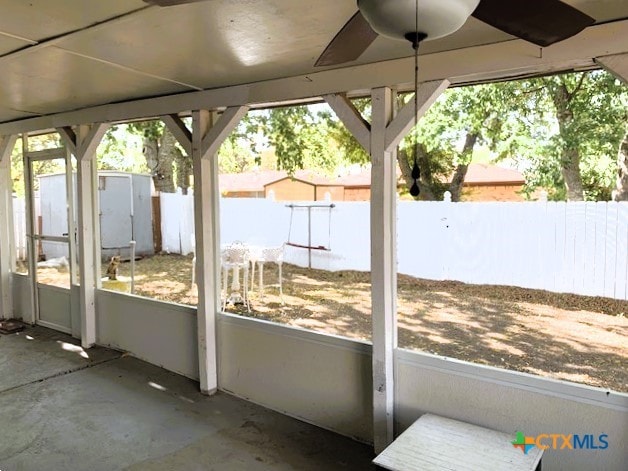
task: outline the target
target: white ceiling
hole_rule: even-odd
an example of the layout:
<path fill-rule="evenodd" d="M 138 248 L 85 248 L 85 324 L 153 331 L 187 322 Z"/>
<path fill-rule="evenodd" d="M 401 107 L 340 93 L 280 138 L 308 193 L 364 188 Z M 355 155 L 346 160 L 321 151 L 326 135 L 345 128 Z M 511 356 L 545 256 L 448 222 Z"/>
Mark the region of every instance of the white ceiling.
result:
<path fill-rule="evenodd" d="M 318 71 L 312 65 L 339 29 L 357 9 L 355 0 L 213 0 L 166 8 L 150 6 L 139 0 L 0 0 L 0 123 L 135 99 L 217 88 L 309 74 Z M 446 38 L 424 44 L 421 54 L 430 55 L 486 44 L 501 43 L 512 37 L 472 18 L 461 30 Z M 565 0 L 603 23 L 628 19 L 628 0 Z M 413 52 L 407 44 L 379 37 L 360 60 L 347 66 L 376 62 L 410 56 Z M 628 50 L 628 30 L 625 42 Z"/>

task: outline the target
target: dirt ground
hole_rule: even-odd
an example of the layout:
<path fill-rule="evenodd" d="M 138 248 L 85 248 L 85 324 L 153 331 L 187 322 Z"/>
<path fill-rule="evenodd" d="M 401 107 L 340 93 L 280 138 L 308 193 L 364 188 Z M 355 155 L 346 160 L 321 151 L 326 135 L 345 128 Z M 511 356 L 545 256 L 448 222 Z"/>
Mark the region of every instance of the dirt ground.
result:
<path fill-rule="evenodd" d="M 400 275 L 398 282 L 398 322 L 400 347 L 428 352 L 437 355 L 620 391 L 628 393 L 628 301 L 554 293 L 512 287 L 473 285 L 448 281 L 431 281 Z M 258 292 L 257 277 L 250 296 L 251 313 L 243 305 L 227 306 L 228 312 L 357 339 L 370 340 L 371 324 L 370 273 L 347 271 L 339 272 L 305 269 L 285 264 L 283 272 L 283 304 L 278 291 L 277 265 L 269 264 L 264 269 L 264 297 Z M 196 305 L 196 289 L 191 287 L 192 258 L 174 255 L 160 255 L 138 261 L 136 265 L 136 294 L 177 303 Z M 130 263 L 122 263 L 120 270 L 121 276 L 130 275 Z"/>

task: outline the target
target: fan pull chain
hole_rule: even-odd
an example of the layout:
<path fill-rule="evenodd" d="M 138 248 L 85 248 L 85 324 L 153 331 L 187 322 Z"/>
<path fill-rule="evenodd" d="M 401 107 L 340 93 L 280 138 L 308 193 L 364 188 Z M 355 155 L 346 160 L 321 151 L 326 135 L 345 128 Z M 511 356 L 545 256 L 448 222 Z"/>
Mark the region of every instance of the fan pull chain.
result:
<path fill-rule="evenodd" d="M 418 76 L 419 70 L 419 46 L 422 40 L 427 36 L 419 31 L 419 0 L 416 0 L 416 8 L 415 12 L 416 16 L 415 31 L 412 40 L 412 46 L 414 50 L 415 67 L 414 72 L 414 89 L 415 93 L 414 98 L 414 116 L 413 141 L 414 164 L 412 170 L 411 176 L 414 181 L 410 189 L 410 194 L 414 197 L 418 197 L 420 194 L 419 182 L 421 174 L 417 159 L 418 153 L 418 139 L 416 127 L 418 123 L 418 96 L 419 80 Z"/>

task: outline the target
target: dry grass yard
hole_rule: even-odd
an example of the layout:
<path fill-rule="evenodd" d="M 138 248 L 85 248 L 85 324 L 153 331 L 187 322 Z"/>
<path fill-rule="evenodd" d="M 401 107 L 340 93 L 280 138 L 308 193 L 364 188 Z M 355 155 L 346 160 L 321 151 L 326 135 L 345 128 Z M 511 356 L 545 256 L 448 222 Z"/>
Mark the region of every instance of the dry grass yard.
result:
<path fill-rule="evenodd" d="M 469 285 L 457 282 L 428 281 L 400 275 L 398 284 L 399 342 L 401 347 L 483 364 L 601 387 L 628 393 L 628 302 L 596 297 L 589 297 L 510 287 Z M 227 311 L 265 320 L 368 341 L 371 329 L 370 274 L 361 272 L 329 272 L 284 265 L 284 291 L 283 304 L 278 292 L 276 265 L 268 264 L 263 272 L 266 288 L 262 298 L 257 290 L 257 283 L 251 294 L 251 314 L 241 305 L 227 306 Z M 196 290 L 191 287 L 192 259 L 188 257 L 173 255 L 159 255 L 141 260 L 136 265 L 136 294 L 166 301 L 196 305 Z M 130 263 L 122 263 L 121 275 L 130 275 Z M 49 280 L 54 280 L 54 272 L 49 270 Z"/>

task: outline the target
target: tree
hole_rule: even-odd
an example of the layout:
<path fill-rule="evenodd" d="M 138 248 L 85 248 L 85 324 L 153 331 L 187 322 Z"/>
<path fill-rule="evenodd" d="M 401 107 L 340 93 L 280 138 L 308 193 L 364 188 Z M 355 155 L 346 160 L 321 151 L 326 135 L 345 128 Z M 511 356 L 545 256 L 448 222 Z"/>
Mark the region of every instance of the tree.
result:
<path fill-rule="evenodd" d="M 256 111 L 249 111 L 238 124 L 235 130 L 231 132 L 220 148 L 218 154 L 219 169 L 221 173 L 242 173 L 250 170 L 260 163 L 258 147 L 260 139 L 260 129 L 259 116 L 264 112 Z"/>
<path fill-rule="evenodd" d="M 573 201 L 609 199 L 615 171 L 617 151 L 628 121 L 626 88 L 613 76 L 603 71 L 578 72 L 522 81 L 518 93 L 521 97 L 521 111 L 537 123 L 543 123 L 543 133 L 535 132 L 537 156 L 529 155 L 529 159 L 533 164 L 527 173 L 529 191 L 537 187 L 547 187 L 556 199 L 566 199 Z"/>
<path fill-rule="evenodd" d="M 156 120 L 131 124 L 128 129 L 143 137 L 143 154 L 152 177 L 154 185 L 156 191 L 171 193 L 175 192 L 176 187 L 182 188 L 183 194 L 187 194 L 192 167 L 191 158 L 183 153 L 174 136 L 161 121 Z"/>
<path fill-rule="evenodd" d="M 507 155 L 515 150 L 518 146 L 517 136 L 521 133 L 521 125 L 512 107 L 511 101 L 513 82 L 499 83 L 449 89 L 438 99 L 421 120 L 410 135 L 405 138 L 400 147 L 398 160 L 401 172 L 408 186 L 413 182 L 411 174 L 415 159 L 421 171 L 421 175 L 418 183 L 421 191 L 419 198 L 429 200 L 441 200 L 445 191 L 450 191 L 453 201 L 460 201 L 462 193 L 465 177 L 477 146 L 481 144 L 486 145 L 497 155 Z"/>
<path fill-rule="evenodd" d="M 278 163 L 278 168 L 292 174 L 298 169 L 306 168 L 321 170 L 327 173 L 332 173 L 344 159 L 340 151 L 338 142 L 333 135 L 336 130 L 330 130 L 328 116 L 322 109 L 317 109 L 307 106 L 291 106 L 271 109 L 264 113 L 257 116 L 256 121 L 258 128 L 268 138 L 268 143 L 274 147 Z"/>
<path fill-rule="evenodd" d="M 613 199 L 616 201 L 628 201 L 628 126 L 619 150 L 617 159 L 618 175 L 615 189 L 613 192 Z"/>
<path fill-rule="evenodd" d="M 24 170 L 22 138 L 17 139 L 17 140 L 11 156 L 11 168 L 12 190 L 15 195 L 19 197 L 24 197 L 25 193 Z M 33 189 L 37 192 L 39 183 L 38 176 L 48 174 L 61 173 L 65 172 L 65 165 L 59 160 L 40 160 L 32 162 L 33 184 Z M 60 137 L 57 133 L 50 133 L 36 136 L 29 136 L 28 141 L 30 151 L 36 151 L 61 147 L 62 145 Z"/>

